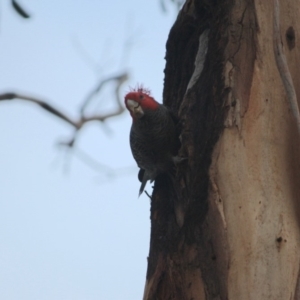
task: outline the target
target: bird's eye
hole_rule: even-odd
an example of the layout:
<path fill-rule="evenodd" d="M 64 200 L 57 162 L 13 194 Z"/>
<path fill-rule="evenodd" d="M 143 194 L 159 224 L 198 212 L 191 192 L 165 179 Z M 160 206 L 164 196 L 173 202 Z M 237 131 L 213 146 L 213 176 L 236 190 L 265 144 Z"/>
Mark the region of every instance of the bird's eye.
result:
<path fill-rule="evenodd" d="M 141 101 L 144 97 L 141 93 L 139 97 L 141 99 Z"/>

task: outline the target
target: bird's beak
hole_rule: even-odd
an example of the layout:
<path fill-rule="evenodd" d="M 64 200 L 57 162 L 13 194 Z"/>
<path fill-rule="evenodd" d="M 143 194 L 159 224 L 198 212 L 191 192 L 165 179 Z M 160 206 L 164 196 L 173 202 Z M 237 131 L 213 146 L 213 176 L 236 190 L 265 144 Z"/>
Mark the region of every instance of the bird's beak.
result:
<path fill-rule="evenodd" d="M 133 115 L 137 118 L 141 118 L 144 114 L 144 112 L 142 108 L 139 103 L 133 100 L 129 99 L 128 99 L 126 103 L 127 103 L 127 106 L 130 111 L 131 111 L 132 115 Z"/>

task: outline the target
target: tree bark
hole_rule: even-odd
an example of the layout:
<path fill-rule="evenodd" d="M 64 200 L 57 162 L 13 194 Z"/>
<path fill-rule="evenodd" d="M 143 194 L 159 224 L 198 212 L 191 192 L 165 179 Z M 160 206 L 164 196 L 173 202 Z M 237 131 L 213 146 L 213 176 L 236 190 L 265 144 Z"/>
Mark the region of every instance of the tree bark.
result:
<path fill-rule="evenodd" d="M 210 299 L 300 299 L 299 275 L 300 255 L 299 209 L 300 195 L 300 144 L 299 133 L 282 73 L 276 60 L 275 34 L 273 26 L 275 1 L 257 0 L 224 1 L 187 0 L 170 32 L 167 44 L 164 95 L 164 103 L 179 114 L 181 132 L 180 136 L 182 144 L 179 154 L 188 159 L 177 166 L 176 181 L 180 193 L 176 195 L 164 175 L 156 180 L 151 203 L 151 237 L 144 300 L 161 299 L 195 300 Z M 279 45 L 283 50 L 295 89 L 295 94 L 299 100 L 300 86 L 297 82 L 300 77 L 300 46 L 297 41 L 300 30 L 300 1 L 286 0 L 279 3 L 281 27 Z"/>

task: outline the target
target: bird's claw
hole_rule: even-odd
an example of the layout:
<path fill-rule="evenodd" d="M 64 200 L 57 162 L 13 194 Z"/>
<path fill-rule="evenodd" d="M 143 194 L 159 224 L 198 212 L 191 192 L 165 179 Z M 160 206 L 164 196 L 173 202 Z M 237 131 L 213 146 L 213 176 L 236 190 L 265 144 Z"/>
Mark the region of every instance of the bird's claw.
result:
<path fill-rule="evenodd" d="M 176 163 L 176 165 L 181 163 L 182 163 L 182 162 L 187 160 L 189 158 L 185 157 L 174 156 L 173 158 L 172 156 L 172 159 L 175 165 Z"/>

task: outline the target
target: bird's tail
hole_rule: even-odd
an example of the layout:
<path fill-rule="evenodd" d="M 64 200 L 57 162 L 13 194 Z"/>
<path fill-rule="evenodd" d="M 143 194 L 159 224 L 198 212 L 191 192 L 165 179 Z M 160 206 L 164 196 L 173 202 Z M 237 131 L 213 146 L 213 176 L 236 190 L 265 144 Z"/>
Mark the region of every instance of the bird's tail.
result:
<path fill-rule="evenodd" d="M 144 191 L 148 178 L 144 175 L 146 174 L 144 174 L 141 185 L 139 190 L 139 194 L 138 197 L 140 197 L 140 196 L 143 192 Z"/>
<path fill-rule="evenodd" d="M 176 180 L 174 172 L 170 171 L 165 174 L 168 178 L 167 182 L 169 182 L 170 190 L 172 194 L 171 198 L 173 199 L 174 211 L 177 223 L 181 228 L 184 225 L 185 211 L 183 203 L 183 199 L 181 191 Z M 142 168 L 139 173 L 139 178 L 141 182 L 141 185 L 139 190 L 139 194 L 138 198 L 142 194 L 145 188 L 147 182 L 149 179 L 152 183 L 154 181 L 153 180 L 147 176 L 147 172 L 145 172 Z"/>

